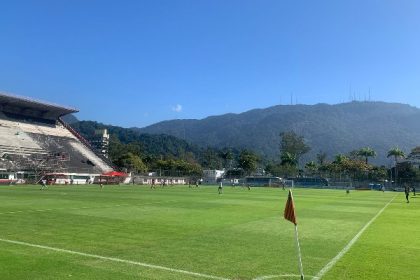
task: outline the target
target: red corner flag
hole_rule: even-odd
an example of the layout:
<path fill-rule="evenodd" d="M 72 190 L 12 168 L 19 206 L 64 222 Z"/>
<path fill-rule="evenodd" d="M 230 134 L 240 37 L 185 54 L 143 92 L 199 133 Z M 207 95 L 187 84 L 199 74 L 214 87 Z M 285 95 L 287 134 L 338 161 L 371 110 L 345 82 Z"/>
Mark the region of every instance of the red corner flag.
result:
<path fill-rule="evenodd" d="M 290 189 L 289 190 L 288 198 L 287 200 L 284 212 L 284 217 L 285 219 L 290 221 L 296 225 L 297 225 L 296 215 L 295 212 L 295 208 L 292 193 Z"/>

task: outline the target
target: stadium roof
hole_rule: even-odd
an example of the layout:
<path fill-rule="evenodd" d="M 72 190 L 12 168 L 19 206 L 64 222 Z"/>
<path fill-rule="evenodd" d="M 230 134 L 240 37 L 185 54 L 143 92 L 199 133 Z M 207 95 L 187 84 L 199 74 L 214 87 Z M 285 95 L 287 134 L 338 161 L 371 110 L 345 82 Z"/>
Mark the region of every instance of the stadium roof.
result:
<path fill-rule="evenodd" d="M 73 108 L 67 107 L 62 106 L 47 102 L 36 100 L 31 98 L 14 95 L 7 93 L 0 92 L 0 111 L 2 112 L 25 116 L 29 117 L 36 118 L 51 120 L 55 120 L 62 116 L 72 113 L 78 112 L 78 110 Z"/>

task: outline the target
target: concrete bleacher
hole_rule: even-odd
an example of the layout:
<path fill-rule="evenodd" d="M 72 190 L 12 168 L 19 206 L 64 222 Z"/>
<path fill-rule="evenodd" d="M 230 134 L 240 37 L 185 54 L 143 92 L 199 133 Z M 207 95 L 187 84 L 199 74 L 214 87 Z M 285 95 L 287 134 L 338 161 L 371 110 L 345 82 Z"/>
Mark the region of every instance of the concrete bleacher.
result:
<path fill-rule="evenodd" d="M 79 111 L 76 109 L 34 99 L 0 92 L 0 169 L 12 172 L 27 171 L 38 175 L 48 173 L 68 173 L 101 174 L 113 170 L 112 162 L 98 152 L 79 134 L 60 118 Z"/>
<path fill-rule="evenodd" d="M 9 168 L 13 165 L 21 169 L 30 169 L 34 167 L 48 169 L 50 164 L 51 170 L 59 168 L 61 172 L 69 171 L 74 172 L 99 174 L 113 170 L 107 163 L 96 155 L 89 147 L 84 144 L 70 131 L 59 122 L 53 123 L 41 123 L 33 121 L 15 120 L 0 114 L 0 157 L 3 161 L 0 161 L 0 168 Z M 54 158 L 55 154 L 67 154 L 66 159 Z"/>
<path fill-rule="evenodd" d="M 39 124 L 32 122 L 33 123 L 27 122 L 16 122 L 16 121 L 1 119 L 0 117 L 0 127 L 9 128 L 14 129 L 19 132 L 25 132 L 39 134 L 55 136 L 71 138 L 76 139 L 76 137 L 68 130 L 64 126 L 57 122 L 55 125 Z"/>
<path fill-rule="evenodd" d="M 69 156 L 66 160 L 65 165 L 67 169 L 71 169 L 72 172 L 100 174 L 111 170 L 113 169 L 100 159 L 88 148 L 82 144 L 76 139 L 68 138 L 64 137 L 47 135 L 39 134 L 29 134 L 43 149 L 55 154 L 66 154 Z"/>
<path fill-rule="evenodd" d="M 11 127 L 0 126 L 0 157 L 7 153 L 10 154 L 18 154 L 27 155 L 37 153 L 46 153 L 46 151 L 39 146 L 28 134 L 17 128 Z"/>
<path fill-rule="evenodd" d="M 84 145 L 79 142 L 73 141 L 69 141 L 69 143 L 75 151 L 76 151 L 82 155 L 96 166 L 102 170 L 106 171 L 104 172 L 112 171 L 112 167 L 111 169 L 103 160 L 98 157 L 88 148 Z"/>

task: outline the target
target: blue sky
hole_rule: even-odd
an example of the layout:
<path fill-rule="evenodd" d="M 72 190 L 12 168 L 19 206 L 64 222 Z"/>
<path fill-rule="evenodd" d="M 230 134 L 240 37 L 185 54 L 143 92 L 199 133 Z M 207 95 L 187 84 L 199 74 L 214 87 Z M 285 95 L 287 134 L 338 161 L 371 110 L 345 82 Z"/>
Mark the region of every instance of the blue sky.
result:
<path fill-rule="evenodd" d="M 295 103 L 305 104 L 346 102 L 354 98 L 406 103 L 420 108 L 420 1 L 354 0 L 350 1 L 242 0 L 169 0 L 131 1 L 77 0 L 0 1 L 0 90 L 79 108 L 78 117 L 126 127 L 136 126 L 141 127 L 163 120 L 179 118 L 199 118 L 231 112 L 239 113 L 250 109 Z"/>

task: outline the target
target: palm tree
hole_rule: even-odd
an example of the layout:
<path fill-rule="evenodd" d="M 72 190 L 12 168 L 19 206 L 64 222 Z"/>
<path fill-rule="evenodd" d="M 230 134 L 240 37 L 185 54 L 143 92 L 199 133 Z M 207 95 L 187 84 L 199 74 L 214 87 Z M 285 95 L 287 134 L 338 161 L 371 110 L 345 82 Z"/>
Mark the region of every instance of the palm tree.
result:
<path fill-rule="evenodd" d="M 365 157 L 365 161 L 367 165 L 368 163 L 368 158 L 370 157 L 374 157 L 376 156 L 376 152 L 372 149 L 370 147 L 366 147 L 361 149 L 357 152 L 357 155 Z"/>
<path fill-rule="evenodd" d="M 405 153 L 400 149 L 398 147 L 394 147 L 388 151 L 388 155 L 387 156 L 388 158 L 392 156 L 394 157 L 395 165 L 395 182 L 397 182 L 397 164 L 398 158 L 403 158 L 405 157 Z"/>
<path fill-rule="evenodd" d="M 333 163 L 340 164 L 344 163 L 348 158 L 346 155 L 341 154 L 337 154 L 335 157 L 335 159 Z"/>

